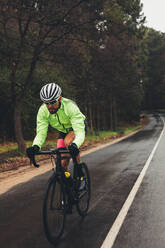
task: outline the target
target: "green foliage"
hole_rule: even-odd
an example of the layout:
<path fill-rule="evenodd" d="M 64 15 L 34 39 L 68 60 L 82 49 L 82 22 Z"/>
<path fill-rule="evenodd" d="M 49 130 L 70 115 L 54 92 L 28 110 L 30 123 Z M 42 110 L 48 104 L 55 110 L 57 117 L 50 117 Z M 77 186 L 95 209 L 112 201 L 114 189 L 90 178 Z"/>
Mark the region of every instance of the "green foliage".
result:
<path fill-rule="evenodd" d="M 14 107 L 17 108 L 16 104 L 20 103 L 22 108 L 20 116 L 23 125 L 23 137 L 30 139 L 34 137 L 35 133 L 35 123 L 37 111 L 41 103 L 39 97 L 40 88 L 46 83 L 51 82 L 56 82 L 61 85 L 63 92 L 63 96 L 70 98 L 76 101 L 83 113 L 87 116 L 88 124 L 93 133 L 99 130 L 117 130 L 120 120 L 134 121 L 138 119 L 143 97 L 143 90 L 140 84 L 142 78 L 144 79 L 143 69 L 146 65 L 148 53 L 148 49 L 146 45 L 147 41 L 143 39 L 144 31 L 143 26 L 144 18 L 142 12 L 142 7 L 139 0 L 120 1 L 110 0 L 98 1 L 56 1 L 50 0 L 36 2 L 32 1 L 2 1 L 4 5 L 0 5 L 1 20 L 0 25 L 0 61 L 2 61 L 3 69 L 0 81 L 3 85 L 4 93 L 0 95 L 0 99 L 3 103 L 1 113 L 5 118 L 0 124 L 1 132 L 0 139 L 10 138 L 15 139 L 13 115 L 14 117 Z M 5 31 L 3 23 L 5 22 L 6 32 Z M 7 106 L 12 103 L 12 108 Z M 12 16 L 12 22 L 9 17 Z"/>
<path fill-rule="evenodd" d="M 160 108 L 164 108 L 165 106 L 165 97 L 164 99 L 165 91 L 165 34 L 159 32 L 152 29 L 146 29 L 146 33 L 144 38 L 144 42 L 146 45 L 148 52 L 148 57 L 147 61 L 146 72 L 144 80 L 145 97 L 144 104 L 145 108 L 153 109 Z"/>

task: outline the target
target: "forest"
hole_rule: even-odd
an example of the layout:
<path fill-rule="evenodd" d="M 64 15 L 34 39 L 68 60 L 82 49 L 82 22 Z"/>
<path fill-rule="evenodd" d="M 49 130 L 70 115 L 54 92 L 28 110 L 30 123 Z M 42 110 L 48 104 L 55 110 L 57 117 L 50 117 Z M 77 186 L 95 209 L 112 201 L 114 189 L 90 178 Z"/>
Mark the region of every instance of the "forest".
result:
<path fill-rule="evenodd" d="M 62 95 L 77 102 L 82 112 L 86 115 L 89 128 L 94 131 L 101 130 L 116 130 L 121 122 L 133 122 L 139 120 L 140 112 L 146 110 L 165 109 L 165 34 L 145 26 L 145 16 L 143 12 L 143 6 L 140 0 L 17 0 L 0 0 L 0 95 L 0 114 L 1 118 L 0 125 L 0 142 L 7 140 L 13 140 L 17 142 L 20 151 L 24 152 L 26 148 L 25 140 L 34 138 L 36 123 L 36 115 L 41 102 L 39 96 L 40 89 L 45 83 L 54 82 L 59 84 L 63 91 Z"/>

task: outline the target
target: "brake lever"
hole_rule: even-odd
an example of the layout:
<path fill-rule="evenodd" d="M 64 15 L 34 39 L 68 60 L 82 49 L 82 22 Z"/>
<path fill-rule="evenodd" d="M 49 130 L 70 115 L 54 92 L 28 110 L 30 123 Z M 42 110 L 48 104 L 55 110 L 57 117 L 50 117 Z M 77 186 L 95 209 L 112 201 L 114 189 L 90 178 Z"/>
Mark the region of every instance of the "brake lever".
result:
<path fill-rule="evenodd" d="M 30 165 L 32 165 L 33 163 L 34 167 L 39 168 L 40 166 L 40 165 L 36 163 L 35 158 L 34 156 L 30 158 Z"/>

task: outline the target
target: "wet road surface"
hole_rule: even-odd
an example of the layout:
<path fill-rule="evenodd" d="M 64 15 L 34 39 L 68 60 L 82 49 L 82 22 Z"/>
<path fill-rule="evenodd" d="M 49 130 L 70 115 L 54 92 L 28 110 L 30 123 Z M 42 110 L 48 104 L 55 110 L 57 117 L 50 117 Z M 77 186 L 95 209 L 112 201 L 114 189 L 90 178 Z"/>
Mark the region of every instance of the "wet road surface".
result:
<path fill-rule="evenodd" d="M 150 154 L 163 128 L 163 123 L 161 119 L 156 116 L 151 115 L 149 124 L 141 131 L 127 139 L 115 144 L 87 155 L 83 157 L 83 161 L 87 163 L 90 171 L 92 186 L 92 195 L 90 207 L 88 215 L 85 219 L 81 219 L 75 209 L 71 216 L 68 215 L 64 234 L 57 248 L 84 248 L 89 247 L 100 248 L 108 232 L 116 218 L 134 184 Z M 165 136 L 163 136 L 153 159 L 137 195 L 131 207 L 114 244 L 115 248 L 126 247 L 130 248 L 135 247 L 144 248 L 154 247 L 165 248 L 165 197 L 164 193 L 165 177 L 165 154 L 164 150 L 165 144 Z M 47 241 L 43 232 L 42 219 L 42 202 L 46 184 L 51 172 L 48 172 L 43 175 L 38 176 L 25 183 L 19 184 L 0 196 L 0 248 L 46 248 L 53 247 Z"/>

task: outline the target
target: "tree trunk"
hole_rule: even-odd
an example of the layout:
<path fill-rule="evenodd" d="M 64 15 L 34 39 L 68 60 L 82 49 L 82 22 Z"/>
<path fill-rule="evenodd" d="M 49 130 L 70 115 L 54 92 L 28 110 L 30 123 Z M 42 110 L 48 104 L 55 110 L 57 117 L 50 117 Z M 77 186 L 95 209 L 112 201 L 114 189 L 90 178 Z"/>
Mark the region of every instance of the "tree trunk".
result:
<path fill-rule="evenodd" d="M 113 101 L 113 107 L 114 105 L 113 109 L 114 117 L 114 121 L 113 124 L 114 122 L 113 126 L 113 130 L 116 131 L 117 129 L 117 106 L 116 99 L 114 96 Z"/>
<path fill-rule="evenodd" d="M 15 136 L 18 146 L 18 150 L 22 153 L 25 154 L 26 150 L 26 145 L 23 137 L 22 130 L 21 116 L 22 108 L 22 102 L 16 102 L 14 108 L 14 120 Z"/>
<path fill-rule="evenodd" d="M 100 107 L 98 103 L 97 105 L 97 129 L 99 132 L 100 128 Z"/>
<path fill-rule="evenodd" d="M 23 137 L 22 130 L 21 116 L 22 108 L 22 102 L 16 100 L 16 87 L 15 80 L 16 82 L 15 76 L 16 78 L 16 72 L 17 68 L 16 64 L 13 64 L 13 68 L 11 74 L 11 94 L 13 103 L 14 111 L 14 125 L 15 135 L 16 141 L 18 145 L 18 149 L 21 153 L 25 154 L 26 150 L 26 145 Z"/>
<path fill-rule="evenodd" d="M 16 88 L 16 83 L 15 85 L 16 80 L 16 76 L 17 66 L 14 66 L 11 75 L 11 82 L 12 88 L 11 86 L 13 99 L 14 105 L 14 123 L 15 135 L 16 141 L 18 145 L 18 149 L 21 153 L 25 154 L 26 152 L 26 146 L 22 131 L 22 123 L 21 119 L 22 109 L 22 101 L 16 99 L 24 99 L 26 95 L 26 88 L 28 87 L 30 80 L 31 82 L 32 75 L 35 69 L 38 57 L 38 50 L 37 48 L 34 52 L 33 59 L 32 58 L 30 69 L 27 75 L 23 89 L 21 94 L 18 96 Z"/>
<path fill-rule="evenodd" d="M 92 111 L 92 107 L 93 106 L 89 105 L 89 115 L 90 127 L 92 134 L 94 132 L 93 123 L 93 118 Z"/>
<path fill-rule="evenodd" d="M 113 97 L 111 97 L 110 111 L 110 130 L 113 130 Z"/>

